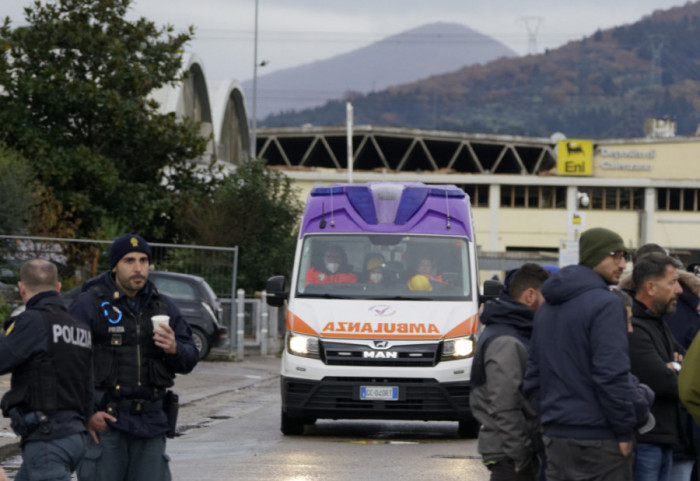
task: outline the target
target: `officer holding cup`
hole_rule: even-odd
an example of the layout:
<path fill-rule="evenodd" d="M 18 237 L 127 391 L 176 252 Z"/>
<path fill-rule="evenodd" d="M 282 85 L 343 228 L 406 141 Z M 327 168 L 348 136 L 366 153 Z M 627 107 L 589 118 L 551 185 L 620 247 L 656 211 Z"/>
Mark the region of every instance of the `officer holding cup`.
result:
<path fill-rule="evenodd" d="M 90 326 L 93 333 L 95 377 L 94 388 L 96 413 L 89 419 L 88 428 L 91 438 L 87 453 L 78 470 L 78 480 L 86 481 L 167 481 L 171 479 L 168 458 L 165 454 L 166 436 L 174 436 L 177 413 L 177 397 L 169 388 L 173 386 L 176 373 L 187 374 L 194 368 L 199 357 L 190 328 L 172 299 L 161 293 L 148 278 L 151 261 L 151 248 L 143 238 L 134 234 L 125 234 L 114 241 L 110 249 L 110 270 L 83 285 L 83 292 L 70 305 L 70 312 Z"/>

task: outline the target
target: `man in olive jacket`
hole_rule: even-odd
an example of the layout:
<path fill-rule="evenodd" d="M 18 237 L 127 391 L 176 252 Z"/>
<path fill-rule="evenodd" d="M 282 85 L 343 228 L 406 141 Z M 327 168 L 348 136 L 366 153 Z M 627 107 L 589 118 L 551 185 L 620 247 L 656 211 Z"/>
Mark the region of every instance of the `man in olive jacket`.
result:
<path fill-rule="evenodd" d="M 700 425 L 700 335 L 696 336 L 688 349 L 684 357 L 683 368 L 679 373 L 679 395 L 682 402 L 696 423 Z"/>
<path fill-rule="evenodd" d="M 541 290 L 544 282 L 549 276 L 548 272 L 536 264 L 525 264 L 507 278 L 507 291 L 497 299 L 487 303 L 480 318 L 485 327 L 480 336 L 476 349 L 471 376 L 473 390 L 470 396 L 470 406 L 475 417 L 482 425 L 479 435 L 478 448 L 485 465 L 491 472 L 491 480 L 537 480 L 539 473 L 538 451 L 541 451 L 540 427 L 537 415 L 531 407 L 522 392 L 522 380 L 527 364 L 529 341 L 532 330 L 534 313 L 544 301 Z"/>

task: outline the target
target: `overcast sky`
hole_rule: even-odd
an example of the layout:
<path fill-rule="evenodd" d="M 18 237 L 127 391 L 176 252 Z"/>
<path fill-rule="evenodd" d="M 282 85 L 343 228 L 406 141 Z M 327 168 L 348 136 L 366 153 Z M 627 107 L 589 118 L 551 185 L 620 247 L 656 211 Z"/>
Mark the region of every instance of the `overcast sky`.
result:
<path fill-rule="evenodd" d="M 258 62 L 266 61 L 267 65 L 259 69 L 258 75 L 323 59 L 364 46 L 391 35 L 429 23 L 440 22 L 460 23 L 498 40 L 522 55 L 529 53 L 535 40 L 538 53 L 592 34 L 597 30 L 634 22 L 658 9 L 665 9 L 686 4 L 685 0 L 580 0 L 576 2 L 561 0 L 309 0 L 258 0 Z M 191 24 L 196 28 L 196 40 L 189 46 L 202 60 L 207 78 L 213 80 L 232 78 L 242 81 L 253 77 L 255 0 L 134 0 L 130 17 L 144 16 L 162 25 L 169 24 L 182 31 Z M 34 0 L 0 0 L 0 14 L 10 16 L 14 25 L 24 23 L 22 8 L 32 4 Z"/>

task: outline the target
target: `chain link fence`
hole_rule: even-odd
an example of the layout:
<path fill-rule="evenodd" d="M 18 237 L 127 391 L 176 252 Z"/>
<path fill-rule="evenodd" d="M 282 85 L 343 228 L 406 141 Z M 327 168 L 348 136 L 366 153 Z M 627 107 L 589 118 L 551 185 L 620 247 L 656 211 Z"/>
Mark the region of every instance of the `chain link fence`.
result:
<path fill-rule="evenodd" d="M 19 271 L 22 264 L 29 259 L 40 258 L 50 260 L 57 265 L 64 292 L 68 291 L 109 269 L 109 251 L 112 241 L 0 235 L 0 320 L 7 318 L 14 308 L 22 304 L 16 285 L 19 278 Z M 152 252 L 151 263 L 152 270 L 176 272 L 199 276 L 205 279 L 212 288 L 224 307 L 223 323 L 229 327 L 229 332 L 233 331 L 235 318 L 236 286 L 238 247 L 220 247 L 149 243 Z"/>

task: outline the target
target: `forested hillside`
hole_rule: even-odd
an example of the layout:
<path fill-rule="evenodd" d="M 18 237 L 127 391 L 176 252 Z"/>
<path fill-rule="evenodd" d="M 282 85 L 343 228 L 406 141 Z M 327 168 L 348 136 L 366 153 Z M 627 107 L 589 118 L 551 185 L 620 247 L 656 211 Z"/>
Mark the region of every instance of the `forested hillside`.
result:
<path fill-rule="evenodd" d="M 668 116 L 677 119 L 678 135 L 694 135 L 700 120 L 700 1 L 664 11 L 656 11 L 636 23 L 596 32 L 590 36 L 538 55 L 498 60 L 374 93 L 352 97 L 356 123 L 391 126 L 533 136 L 547 136 L 560 131 L 571 137 L 611 138 L 643 136 L 644 118 Z M 261 124 L 268 126 L 293 126 L 308 123 L 319 125 L 342 125 L 345 121 L 345 98 L 319 108 L 269 117 Z"/>

